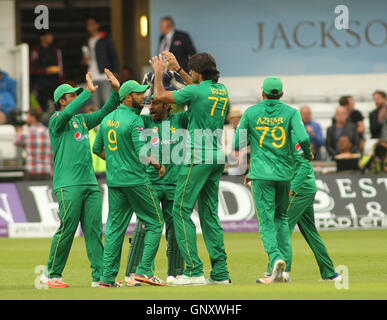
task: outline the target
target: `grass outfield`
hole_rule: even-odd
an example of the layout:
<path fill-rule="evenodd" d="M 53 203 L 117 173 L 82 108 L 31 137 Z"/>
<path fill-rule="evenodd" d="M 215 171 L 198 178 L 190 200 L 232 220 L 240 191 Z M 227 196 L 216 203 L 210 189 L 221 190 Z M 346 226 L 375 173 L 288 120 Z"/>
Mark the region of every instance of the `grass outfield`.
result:
<path fill-rule="evenodd" d="M 35 289 L 34 282 L 38 274 L 34 273 L 35 267 L 46 263 L 51 239 L 0 239 L 0 299 L 131 299 L 150 300 L 165 299 L 179 300 L 188 299 L 245 300 L 276 299 L 387 299 L 387 253 L 387 230 L 369 230 L 365 231 L 339 231 L 321 232 L 335 266 L 344 265 L 349 268 L 349 290 L 338 290 L 333 283 L 318 282 L 320 275 L 313 255 L 299 232 L 294 233 L 292 240 L 294 253 L 293 269 L 291 273 L 292 283 L 276 284 L 269 286 L 255 284 L 256 277 L 261 277 L 266 267 L 267 259 L 258 235 L 254 233 L 225 233 L 225 243 L 228 256 L 228 262 L 233 286 L 166 287 L 153 287 L 146 285 L 139 287 L 128 287 L 107 289 L 91 288 L 90 270 L 86 254 L 83 238 L 75 239 L 63 276 L 64 280 L 70 284 L 70 288 L 52 289 Z M 158 269 L 157 275 L 164 279 L 166 271 L 165 244 L 164 236 L 157 257 L 156 265 Z M 209 275 L 210 265 L 202 237 L 198 237 L 199 252 L 205 267 L 205 276 Z M 129 244 L 127 237 L 124 244 L 121 267 L 118 278 L 123 281 Z"/>

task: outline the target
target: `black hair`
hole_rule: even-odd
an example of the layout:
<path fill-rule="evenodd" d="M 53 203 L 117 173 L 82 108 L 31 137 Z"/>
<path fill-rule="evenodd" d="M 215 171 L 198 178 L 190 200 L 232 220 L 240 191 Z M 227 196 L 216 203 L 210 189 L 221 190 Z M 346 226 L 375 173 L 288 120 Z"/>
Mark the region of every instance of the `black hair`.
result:
<path fill-rule="evenodd" d="M 276 99 L 278 100 L 282 97 L 279 95 L 266 95 L 267 99 Z"/>
<path fill-rule="evenodd" d="M 265 96 L 266 95 L 267 99 L 272 99 L 277 100 L 281 98 L 281 94 L 278 93 L 280 92 L 276 89 L 272 89 L 271 92 L 271 94 L 267 94 L 265 92 Z"/>
<path fill-rule="evenodd" d="M 55 111 L 59 111 L 61 107 L 60 103 L 59 102 L 59 101 L 62 97 L 58 100 L 58 102 L 54 104 L 55 110 Z"/>
<path fill-rule="evenodd" d="M 353 97 L 349 95 L 345 96 L 340 97 L 340 98 L 338 102 L 340 106 L 345 106 L 349 104 L 349 99 Z"/>
<path fill-rule="evenodd" d="M 95 22 L 101 25 L 101 19 L 99 17 L 95 16 L 88 16 L 86 20 L 86 21 L 90 19 L 94 20 Z"/>
<path fill-rule="evenodd" d="M 204 52 L 202 53 L 198 53 L 191 56 L 188 63 L 188 67 L 189 69 L 199 73 L 202 75 L 203 80 L 211 80 L 214 82 L 218 82 L 219 77 L 220 73 L 217 69 L 216 67 L 216 63 L 214 59 L 210 54 Z"/>
<path fill-rule="evenodd" d="M 38 31 L 39 36 L 41 37 L 42 36 L 46 36 L 44 35 L 50 34 L 54 35 L 55 32 L 54 31 L 51 27 L 50 29 L 42 29 Z"/>
<path fill-rule="evenodd" d="M 169 21 L 172 25 L 172 26 L 176 26 L 175 25 L 173 18 L 169 16 L 164 16 L 166 17 L 161 18 L 161 22 L 163 20 Z"/>

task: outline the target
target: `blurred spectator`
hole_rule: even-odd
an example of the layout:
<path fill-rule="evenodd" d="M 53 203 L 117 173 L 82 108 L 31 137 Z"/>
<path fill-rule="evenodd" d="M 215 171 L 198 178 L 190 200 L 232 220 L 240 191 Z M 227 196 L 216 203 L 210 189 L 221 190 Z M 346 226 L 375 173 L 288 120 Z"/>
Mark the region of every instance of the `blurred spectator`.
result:
<path fill-rule="evenodd" d="M 163 17 L 160 22 L 160 27 L 161 35 L 159 41 L 159 53 L 165 51 L 169 51 L 173 53 L 182 69 L 189 73 L 188 66 L 188 61 L 189 57 L 195 54 L 196 50 L 188 33 L 181 31 L 175 29 L 175 25 L 173 19 L 170 17 Z"/>
<path fill-rule="evenodd" d="M 347 170 L 357 171 L 359 170 L 358 163 L 360 159 L 360 153 L 353 153 L 351 152 L 352 144 L 348 136 L 342 136 L 339 138 L 338 145 L 339 153 L 334 157 L 335 163 L 336 161 L 337 170 L 338 172 L 343 171 L 349 171 Z"/>
<path fill-rule="evenodd" d="M 373 97 L 376 107 L 369 115 L 370 126 L 371 136 L 372 139 L 387 138 L 387 96 L 384 91 L 374 91 Z"/>
<path fill-rule="evenodd" d="M 224 125 L 223 130 L 222 141 L 222 145 L 224 149 L 226 158 L 226 165 L 227 171 L 229 175 L 241 175 L 245 174 L 247 169 L 245 165 L 238 162 L 238 158 L 234 156 L 233 143 L 233 139 L 235 131 L 239 124 L 242 114 L 239 108 L 231 108 L 227 116 L 228 124 Z M 250 148 L 245 148 L 236 153 L 241 161 L 244 161 L 245 164 L 248 163 L 248 155 Z"/>
<path fill-rule="evenodd" d="M 381 139 L 373 146 L 373 151 L 371 155 L 364 155 L 359 163 L 359 168 L 364 172 L 368 172 L 373 174 L 382 172 L 387 173 L 387 139 Z"/>
<path fill-rule="evenodd" d="M 97 156 L 92 152 L 92 156 L 93 166 L 97 178 L 105 178 L 106 176 L 106 161 Z M 99 126 L 97 126 L 89 131 L 89 138 L 91 150 L 92 150 Z M 87 105 L 85 108 L 85 113 L 91 113 L 98 110 L 98 108 L 92 105 Z"/>
<path fill-rule="evenodd" d="M 52 152 L 48 128 L 43 125 L 40 121 L 41 113 L 36 109 L 32 109 L 27 114 L 26 124 L 30 127 L 24 132 L 18 132 L 14 143 L 18 146 L 23 147 L 26 151 L 25 174 L 24 176 L 26 180 L 49 180 L 52 176 Z"/>
<path fill-rule="evenodd" d="M 83 56 L 82 65 L 88 65 L 88 69 L 91 73 L 95 84 L 99 86 L 98 90 L 93 95 L 91 99 L 93 105 L 100 107 L 108 100 L 111 92 L 111 86 L 104 73 L 104 69 L 107 68 L 118 76 L 119 70 L 119 61 L 114 44 L 110 36 L 105 32 L 100 30 L 100 21 L 95 17 L 89 17 L 86 22 L 86 28 L 89 34 L 89 37 L 82 48 Z"/>
<path fill-rule="evenodd" d="M 359 144 L 360 142 L 359 150 L 361 151 L 363 150 L 364 142 L 364 135 L 365 129 L 364 122 L 364 118 L 360 111 L 356 110 L 355 107 L 355 102 L 353 97 L 351 96 L 342 96 L 339 100 L 339 105 L 344 107 L 347 109 L 349 116 L 349 120 L 357 126 L 357 131 L 359 135 Z"/>
<path fill-rule="evenodd" d="M 64 81 L 63 67 L 62 54 L 60 50 L 54 46 L 54 36 L 52 32 L 48 30 L 43 30 L 40 36 L 40 43 L 32 49 L 30 56 L 30 67 L 31 83 L 37 94 L 37 99 L 43 112 L 48 112 L 48 104 L 49 100 L 52 100 L 54 90 Z"/>
<path fill-rule="evenodd" d="M 318 123 L 311 120 L 311 111 L 309 107 L 307 106 L 301 106 L 300 111 L 301 117 L 308 134 L 310 138 L 311 145 L 312 145 L 315 151 L 314 153 L 315 155 L 315 159 L 317 160 L 321 160 L 320 148 L 324 145 L 324 138 L 322 132 L 321 126 Z"/>
<path fill-rule="evenodd" d="M 16 106 L 16 81 L 9 77 L 8 74 L 3 71 L 0 70 L 0 110 L 6 117 L 10 114 L 8 113 L 12 110 L 15 110 Z"/>
<path fill-rule="evenodd" d="M 135 80 L 134 78 L 134 74 L 132 68 L 128 66 L 124 66 L 121 68 L 120 77 L 120 82 L 121 84 L 127 81 L 131 80 Z"/>
<path fill-rule="evenodd" d="M 359 137 L 356 125 L 349 121 L 348 120 L 348 112 L 346 108 L 342 106 L 338 106 L 336 110 L 334 118 L 335 119 L 335 123 L 327 129 L 326 142 L 326 147 L 329 154 L 332 158 L 333 157 L 340 153 L 338 145 L 339 139 L 342 136 L 347 136 L 351 142 L 352 146 L 350 150 L 352 153 L 356 153 L 359 148 Z"/>
<path fill-rule="evenodd" d="M 338 154 L 333 158 L 338 159 L 345 159 L 356 158 L 360 158 L 360 153 L 354 153 L 352 152 L 352 148 L 353 146 L 349 137 L 344 135 L 340 137 L 339 137 L 337 145 L 338 147 Z"/>

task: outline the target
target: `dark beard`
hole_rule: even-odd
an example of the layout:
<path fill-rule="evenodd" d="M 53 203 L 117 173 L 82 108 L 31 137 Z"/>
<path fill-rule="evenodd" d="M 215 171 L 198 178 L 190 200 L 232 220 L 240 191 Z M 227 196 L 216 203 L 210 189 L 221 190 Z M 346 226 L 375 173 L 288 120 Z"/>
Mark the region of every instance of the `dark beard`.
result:
<path fill-rule="evenodd" d="M 141 110 L 143 107 L 143 105 L 142 105 L 135 100 L 134 101 L 134 98 L 132 103 L 134 108 Z"/>

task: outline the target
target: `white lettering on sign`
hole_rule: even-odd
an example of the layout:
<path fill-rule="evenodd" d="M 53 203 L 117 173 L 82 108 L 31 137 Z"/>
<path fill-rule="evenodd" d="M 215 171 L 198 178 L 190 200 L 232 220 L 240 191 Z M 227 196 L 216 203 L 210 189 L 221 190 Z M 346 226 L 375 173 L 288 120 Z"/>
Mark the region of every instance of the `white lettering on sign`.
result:
<path fill-rule="evenodd" d="M 41 223 L 50 224 L 56 224 L 59 222 L 58 211 L 59 208 L 58 203 L 53 200 L 52 196 L 52 190 L 46 185 L 41 186 L 29 186 L 28 188 L 33 195 L 39 214 L 41 218 Z"/>
<path fill-rule="evenodd" d="M 372 185 L 372 180 L 369 178 L 363 178 L 359 180 L 359 185 L 362 190 L 362 196 L 365 198 L 373 198 L 377 195 L 377 191 L 376 190 Z"/>
<path fill-rule="evenodd" d="M 349 179 L 337 179 L 336 182 L 340 192 L 340 196 L 343 198 L 355 198 L 356 196 L 356 192 L 352 191 L 351 186 L 352 188 L 352 181 Z"/>
<path fill-rule="evenodd" d="M 14 221 L 12 215 L 8 200 L 8 195 L 5 193 L 0 193 L 0 197 L 2 206 L 0 206 L 0 217 L 4 219 L 7 223 L 11 223 Z"/>

